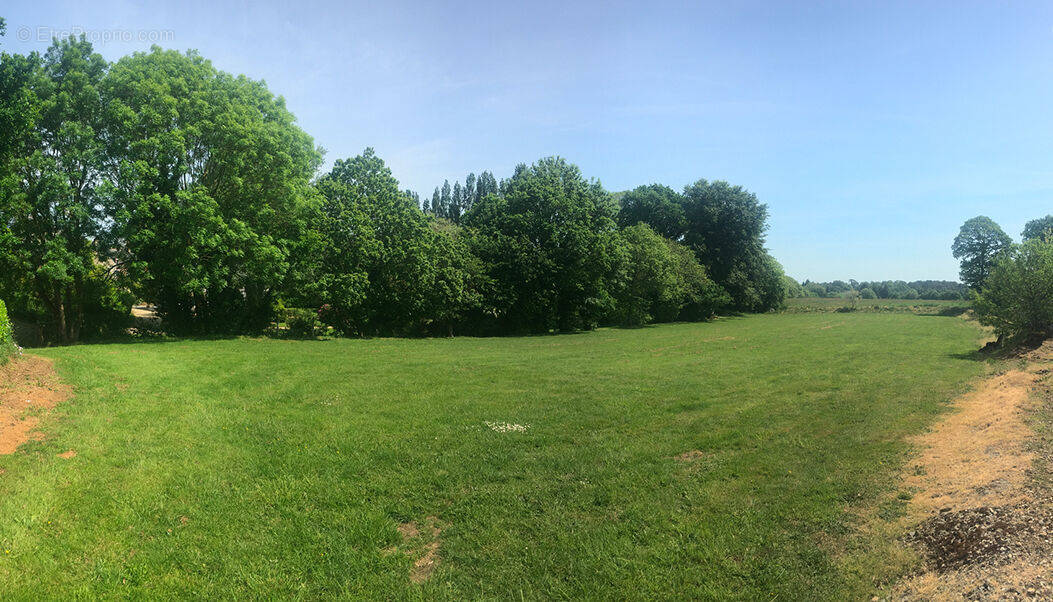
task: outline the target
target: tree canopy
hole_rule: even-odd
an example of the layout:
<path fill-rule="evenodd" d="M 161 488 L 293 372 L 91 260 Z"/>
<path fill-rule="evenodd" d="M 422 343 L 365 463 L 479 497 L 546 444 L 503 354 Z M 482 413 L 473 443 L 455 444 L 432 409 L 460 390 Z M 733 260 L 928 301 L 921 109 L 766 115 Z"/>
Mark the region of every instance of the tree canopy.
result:
<path fill-rule="evenodd" d="M 645 223 L 660 235 L 673 240 L 679 240 L 685 235 L 686 223 L 683 197 L 673 189 L 659 183 L 635 188 L 621 196 L 621 205 L 617 218 L 619 225 L 623 227 L 630 227 L 638 223 Z"/>
<path fill-rule="evenodd" d="M 1019 340 L 1034 337 L 1043 338 L 1053 333 L 1053 239 L 1033 238 L 1000 255 L 995 262 L 983 288 L 976 297 L 975 304 L 977 315 L 981 323 L 993 327 L 1000 336 L 1012 340 Z"/>
<path fill-rule="evenodd" d="M 962 226 L 952 245 L 953 256 L 961 261 L 960 280 L 978 291 L 986 280 L 998 256 L 1010 247 L 1012 240 L 993 220 L 986 216 L 978 216 L 965 222 Z"/>
<path fill-rule="evenodd" d="M 466 217 L 465 223 L 474 230 L 473 249 L 482 260 L 492 287 L 493 313 L 497 321 L 512 331 L 539 332 L 592 328 L 611 307 L 610 277 L 616 262 L 616 231 L 613 202 L 597 181 L 586 181 L 577 167 L 556 156 L 541 160 L 529 167 L 519 165 L 501 197 L 492 195 L 477 204 Z"/>
<path fill-rule="evenodd" d="M 1053 238 L 1053 215 L 1047 215 L 1047 216 L 1028 221 L 1022 233 L 1022 237 L 1025 241 L 1040 238 Z"/>
<path fill-rule="evenodd" d="M 205 334 L 259 332 L 293 316 L 297 332 L 314 332 L 317 321 L 354 336 L 571 331 L 606 324 L 636 325 L 656 321 L 709 319 L 719 311 L 763 311 L 779 306 L 790 287 L 777 262 L 763 249 L 768 209 L 750 192 L 725 182 L 700 180 L 680 192 L 657 183 L 622 194 L 620 208 L 605 189 L 564 158 L 548 157 L 515 167 L 512 177 L 499 181 L 488 169 L 444 182 L 428 198 L 404 189 L 372 148 L 355 157 L 337 159 L 328 173 L 318 174 L 323 154 L 265 83 L 219 71 L 200 54 L 151 48 L 107 63 L 83 37 L 55 41 L 45 54 L 0 54 L 0 223 L 0 294 L 16 318 L 36 324 L 45 340 L 63 342 L 124 331 L 131 319 L 130 306 L 137 301 L 155 305 L 168 332 Z"/>

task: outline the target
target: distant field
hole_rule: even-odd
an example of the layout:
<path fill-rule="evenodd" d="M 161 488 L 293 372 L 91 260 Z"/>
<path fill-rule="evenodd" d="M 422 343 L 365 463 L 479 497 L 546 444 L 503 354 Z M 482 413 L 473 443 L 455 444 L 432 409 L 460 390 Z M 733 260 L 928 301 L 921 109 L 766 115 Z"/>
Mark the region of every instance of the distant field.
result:
<path fill-rule="evenodd" d="M 956 317 L 896 312 L 770 314 L 634 330 L 607 330 L 577 335 L 481 339 L 284 341 L 249 339 L 84 346 L 43 350 L 78 392 L 61 419 L 45 421 L 46 439 L 0 459 L 0 589 L 11 598 L 183 597 L 206 598 L 571 598 L 868 599 L 874 582 L 900 567 L 886 550 L 854 535 L 856 514 L 885 514 L 905 452 L 904 436 L 925 429 L 947 400 L 986 368 L 971 355 L 981 335 L 975 324 Z"/>
<path fill-rule="evenodd" d="M 935 313 L 953 308 L 959 308 L 964 312 L 969 306 L 969 302 L 964 300 L 880 299 L 860 299 L 853 301 L 842 298 L 793 298 L 786 300 L 786 311 L 792 312 L 811 311 L 833 311 L 843 308 L 854 308 L 858 311 L 911 311 L 917 313 Z"/>

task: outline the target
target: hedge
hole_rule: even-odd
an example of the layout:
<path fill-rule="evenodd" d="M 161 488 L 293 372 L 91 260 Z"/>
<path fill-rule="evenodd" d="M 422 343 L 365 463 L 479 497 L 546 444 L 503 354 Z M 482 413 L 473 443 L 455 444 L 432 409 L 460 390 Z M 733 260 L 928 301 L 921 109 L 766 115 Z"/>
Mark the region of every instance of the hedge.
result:
<path fill-rule="evenodd" d="M 5 363 L 17 352 L 17 347 L 14 340 L 12 324 L 8 317 L 7 311 L 4 302 L 0 299 L 0 365 Z"/>

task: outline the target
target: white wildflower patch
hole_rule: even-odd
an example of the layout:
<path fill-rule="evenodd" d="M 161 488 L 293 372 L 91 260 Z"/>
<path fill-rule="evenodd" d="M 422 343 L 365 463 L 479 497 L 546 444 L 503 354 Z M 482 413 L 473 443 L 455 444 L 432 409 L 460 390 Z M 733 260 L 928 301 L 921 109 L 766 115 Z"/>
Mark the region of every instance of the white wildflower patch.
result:
<path fill-rule="evenodd" d="M 525 425 L 503 422 L 499 422 L 485 421 L 486 426 L 492 430 L 499 433 L 518 432 L 526 432 L 530 425 Z"/>

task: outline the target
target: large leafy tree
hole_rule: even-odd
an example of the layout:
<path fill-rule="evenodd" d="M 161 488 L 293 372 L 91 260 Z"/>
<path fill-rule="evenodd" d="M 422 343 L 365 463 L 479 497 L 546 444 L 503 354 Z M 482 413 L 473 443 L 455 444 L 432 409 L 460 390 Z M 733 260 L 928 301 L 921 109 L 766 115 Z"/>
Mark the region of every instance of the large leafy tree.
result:
<path fill-rule="evenodd" d="M 746 311 L 764 311 L 780 306 L 785 298 L 785 287 L 780 285 L 782 270 L 764 249 L 764 237 L 767 227 L 767 208 L 749 191 L 722 181 L 710 182 L 700 180 L 679 194 L 666 186 L 656 185 L 638 187 L 624 195 L 617 220 L 624 228 L 640 222 L 647 224 L 664 237 L 680 242 L 692 248 L 712 278 L 732 297 L 731 308 Z"/>
<path fill-rule="evenodd" d="M 613 316 L 617 322 L 627 326 L 637 326 L 653 321 L 658 315 L 670 320 L 679 314 L 681 300 L 677 288 L 677 270 L 679 266 L 671 250 L 654 230 L 645 224 L 639 223 L 622 230 L 619 236 L 623 255 L 620 265 L 618 282 L 614 290 L 616 305 Z"/>
<path fill-rule="evenodd" d="M 321 238 L 318 301 L 326 305 L 322 318 L 345 333 L 353 335 L 410 334 L 426 330 L 436 314 L 440 315 L 444 331 L 452 328 L 450 322 L 461 310 L 449 307 L 466 297 L 464 277 L 457 272 L 466 260 L 457 253 L 460 247 L 444 235 L 429 228 L 427 219 L 412 200 L 398 190 L 398 184 L 390 170 L 371 148 L 349 160 L 337 160 L 331 172 L 319 179 L 318 188 L 323 198 L 317 225 Z"/>
<path fill-rule="evenodd" d="M 629 227 L 639 223 L 646 223 L 661 236 L 677 241 L 684 235 L 686 224 L 682 196 L 674 190 L 664 185 L 654 184 L 640 187 L 626 193 L 622 198 L 621 207 L 618 214 L 618 224 L 623 227 Z"/>
<path fill-rule="evenodd" d="M 683 242 L 693 248 L 713 279 L 731 294 L 733 308 L 748 311 L 764 311 L 777 307 L 783 302 L 785 290 L 781 282 L 782 270 L 764 249 L 764 236 L 767 229 L 767 206 L 759 202 L 756 196 L 740 186 L 733 186 L 723 181 L 710 182 L 700 180 L 685 188 L 683 195 L 684 229 Z"/>
<path fill-rule="evenodd" d="M 88 315 L 96 315 L 98 304 L 113 300 L 105 291 L 108 272 L 99 263 L 99 240 L 104 220 L 98 194 L 104 157 L 102 145 L 104 114 L 99 88 L 109 66 L 83 37 L 56 41 L 39 62 L 35 56 L 19 59 L 6 55 L 2 58 L 4 87 L 29 74 L 23 86 L 3 101 L 2 119 L 11 127 L 4 141 L 3 193 L 0 197 L 0 223 L 4 224 L 2 261 L 7 275 L 5 286 L 17 290 L 22 311 L 41 316 L 47 333 L 63 343 L 78 340 Z"/>
<path fill-rule="evenodd" d="M 1047 215 L 1047 216 L 1029 221 L 1025 226 L 1022 235 L 1023 241 L 1040 238 L 1053 238 L 1053 215 Z"/>
<path fill-rule="evenodd" d="M 966 221 L 962 226 L 952 245 L 953 256 L 961 261 L 960 275 L 962 282 L 977 290 L 982 288 L 997 258 L 1012 246 L 1012 239 L 992 220 L 986 216 L 978 216 Z"/>
<path fill-rule="evenodd" d="M 23 187 L 19 171 L 24 158 L 33 148 L 33 130 L 38 120 L 40 106 L 32 83 L 38 78 L 41 60 L 37 53 L 28 56 L 0 53 L 0 150 L 0 298 L 5 298 L 10 303 L 17 295 L 23 301 L 27 300 L 25 285 L 29 275 L 16 250 L 22 243 L 14 234 L 20 227 L 15 220 L 23 220 L 28 216 L 16 206 L 16 198 Z"/>
<path fill-rule="evenodd" d="M 730 301 L 724 291 L 709 278 L 691 250 L 676 242 L 660 236 L 645 224 L 639 223 L 622 230 L 619 237 L 622 251 L 614 295 L 617 302 L 611 318 L 624 325 L 635 326 L 650 322 L 663 322 L 675 320 L 703 320 L 709 318 Z"/>
<path fill-rule="evenodd" d="M 428 252 L 425 257 L 428 263 L 422 286 L 425 292 L 427 309 L 425 317 L 421 324 L 421 332 L 451 336 L 459 331 L 464 332 L 478 324 L 479 316 L 483 302 L 481 288 L 483 277 L 483 266 L 477 257 L 471 252 L 465 232 L 461 227 L 448 222 L 434 220 L 429 223 L 430 229 L 426 236 Z"/>
<path fill-rule="evenodd" d="M 540 160 L 531 166 L 519 165 L 500 197 L 492 195 L 480 201 L 466 217 L 465 223 L 475 230 L 473 249 L 486 267 L 488 281 L 493 284 L 487 297 L 493 305 L 491 312 L 501 330 L 536 332 L 592 328 L 612 305 L 611 291 L 617 259 L 614 205 L 609 195 L 598 182 L 585 180 L 578 168 L 558 156 Z"/>
<path fill-rule="evenodd" d="M 311 138 L 297 127 L 282 98 L 273 96 L 261 82 L 220 72 L 195 52 L 184 54 L 153 48 L 149 53 L 136 53 L 115 63 L 102 86 L 108 113 L 108 166 L 114 186 L 107 193 L 114 226 L 110 245 L 116 265 L 136 283 L 143 297 L 155 301 L 171 327 L 189 331 L 240 331 L 259 329 L 270 321 L 274 302 L 289 266 L 289 255 L 303 229 L 306 199 L 311 196 L 310 179 L 321 160 Z"/>

